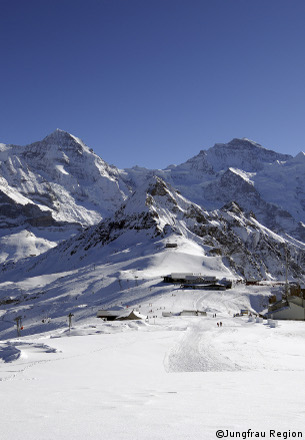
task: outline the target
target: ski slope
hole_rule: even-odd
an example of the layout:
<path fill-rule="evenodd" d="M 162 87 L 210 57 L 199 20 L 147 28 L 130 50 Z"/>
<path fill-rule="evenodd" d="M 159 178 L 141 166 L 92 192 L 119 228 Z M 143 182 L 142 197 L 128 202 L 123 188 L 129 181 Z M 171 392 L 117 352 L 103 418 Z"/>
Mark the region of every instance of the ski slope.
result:
<path fill-rule="evenodd" d="M 178 285 L 164 283 L 162 276 L 181 270 L 212 276 L 235 278 L 219 256 L 208 256 L 204 247 L 200 247 L 197 242 L 178 235 L 169 238 L 178 244 L 177 249 L 166 249 L 167 238 L 152 240 L 142 231 L 128 232 L 104 246 L 81 247 L 74 254 L 69 243 L 50 250 L 45 255 L 10 265 L 2 272 L 0 319 L 0 391 L 3 403 L 0 415 L 1 438 L 20 440 L 47 439 L 64 440 L 68 439 L 151 440 L 159 439 L 178 440 L 216 439 L 216 430 L 301 430 L 304 425 L 304 407 L 303 386 L 305 366 L 305 322 L 283 322 L 274 329 L 266 323 L 248 322 L 247 318 L 232 317 L 243 308 L 259 313 L 267 307 L 269 295 L 279 293 L 280 287 L 267 283 L 263 286 L 233 285 L 232 289 L 217 291 L 183 289 Z M 103 322 L 96 317 L 97 310 L 118 308 L 125 313 L 135 309 L 148 318 L 142 321 Z M 182 317 L 177 314 L 184 310 L 201 310 L 207 312 L 207 317 Z M 16 337 L 16 316 L 22 316 L 22 337 Z M 69 312 L 73 314 L 71 331 L 67 330 Z M 164 311 L 177 315 L 169 318 L 161 317 Z"/>
<path fill-rule="evenodd" d="M 304 323 L 283 322 L 275 329 L 264 323 L 248 322 L 248 318 L 235 318 L 221 311 L 215 319 L 212 312 L 206 317 L 182 317 L 158 318 L 149 322 L 123 322 L 107 323 L 93 318 L 82 324 L 75 323 L 70 333 L 66 330 L 48 331 L 39 335 L 1 341 L 0 383 L 1 395 L 6 397 L 0 416 L 2 439 L 31 440 L 38 438 L 63 440 L 68 438 L 79 439 L 168 439 L 216 439 L 216 430 L 244 431 L 249 429 L 263 431 L 302 431 L 304 427 L 304 396 L 303 389 L 305 365 Z M 216 324 L 220 320 L 224 323 L 220 329 Z"/>

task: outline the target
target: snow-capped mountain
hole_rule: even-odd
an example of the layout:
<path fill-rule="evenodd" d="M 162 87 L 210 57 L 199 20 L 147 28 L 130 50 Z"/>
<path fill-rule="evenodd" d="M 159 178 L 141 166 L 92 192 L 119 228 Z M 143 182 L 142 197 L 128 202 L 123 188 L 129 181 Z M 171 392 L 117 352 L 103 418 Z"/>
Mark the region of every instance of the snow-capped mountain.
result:
<path fill-rule="evenodd" d="M 284 291 L 278 280 L 284 280 L 288 261 L 288 278 L 305 283 L 305 242 L 294 237 L 302 237 L 304 194 L 302 182 L 304 157 L 280 159 L 251 142 L 247 146 L 258 155 L 229 154 L 230 146 L 219 148 L 226 153 L 215 162 L 215 154 L 198 154 L 205 160 L 193 159 L 182 165 L 161 170 L 118 170 L 107 165 L 80 141 L 69 134 L 57 131 L 39 143 L 24 147 L 2 146 L 0 193 L 1 220 L 0 235 L 1 254 L 0 277 L 0 381 L 6 397 L 7 408 L 2 415 L 2 438 L 46 436 L 46 432 L 56 438 L 66 438 L 75 431 L 78 437 L 89 434 L 89 438 L 99 438 L 101 430 L 109 438 L 119 438 L 128 430 L 128 438 L 137 438 L 148 430 L 148 438 L 200 438 L 214 438 L 221 418 L 226 433 L 232 425 L 232 413 L 228 409 L 233 401 L 239 412 L 234 424 L 247 433 L 249 414 L 248 396 L 249 378 L 256 384 L 253 409 L 261 408 L 261 397 L 267 387 L 270 397 L 266 405 L 254 414 L 254 426 L 259 426 L 260 432 L 287 433 L 285 413 L 277 402 L 283 401 L 283 392 L 277 382 L 286 383 L 288 410 L 293 422 L 294 434 L 302 429 L 303 393 L 296 391 L 304 375 L 303 322 L 286 321 L 277 326 L 277 321 L 240 316 L 240 310 L 245 309 L 254 314 L 265 312 L 271 294 L 274 299 Z M 223 290 L 212 290 L 210 286 L 184 286 L 163 282 L 163 276 L 172 273 L 191 273 L 219 279 Z M 97 315 L 110 311 L 122 319 L 132 314 L 142 320 L 103 322 Z M 266 279 L 258 285 L 247 286 L 243 279 Z M 286 206 L 282 206 L 283 195 L 273 193 L 275 188 L 287 194 Z M 275 420 L 278 432 L 270 428 L 269 420 Z"/>
<path fill-rule="evenodd" d="M 247 139 L 234 139 L 227 144 L 217 144 L 207 150 L 203 150 L 196 156 L 184 163 L 176 166 L 172 165 L 164 170 L 144 170 L 137 167 L 128 171 L 129 183 L 134 182 L 135 187 L 144 182 L 143 176 L 146 172 L 146 178 L 154 174 L 158 175 L 180 191 L 182 195 L 208 210 L 219 209 L 226 204 L 235 201 L 248 213 L 252 212 L 263 225 L 281 234 L 288 234 L 300 240 L 305 242 L 305 230 L 303 221 L 305 217 L 305 196 L 302 182 L 305 176 L 305 167 L 304 152 L 294 157 L 278 153 L 264 148 L 258 144 Z"/>
<path fill-rule="evenodd" d="M 219 265 L 223 264 L 236 276 L 259 279 L 284 279 L 286 256 L 286 248 L 290 253 L 290 272 L 295 278 L 304 276 L 305 246 L 295 240 L 285 241 L 282 237 L 260 224 L 253 215 L 245 213 L 236 203 L 232 202 L 221 209 L 209 212 L 186 199 L 160 178 L 156 176 L 151 179 L 146 187 L 137 189 L 114 215 L 111 219 L 101 223 L 91 231 L 88 237 L 87 232 L 82 235 L 82 239 L 71 249 L 70 254 L 78 253 L 79 248 L 87 251 L 99 243 L 103 245 L 115 240 L 127 231 L 144 231 L 153 239 L 159 237 L 173 240 L 177 235 L 198 244 L 208 258 L 222 260 Z"/>
<path fill-rule="evenodd" d="M 35 255 L 73 234 L 83 227 L 97 223 L 104 217 L 111 215 L 127 197 L 129 190 L 121 179 L 117 169 L 108 165 L 78 138 L 58 129 L 40 141 L 24 147 L 0 144 L 0 234 L 2 242 L 7 242 L 10 234 L 10 229 L 14 227 L 14 234 L 19 234 L 24 252 L 24 256 Z M 14 245 L 6 251 L 2 250 L 0 257 L 0 262 L 10 258 L 17 259 L 21 250 Z M 33 245 L 30 249 L 24 242 L 22 232 L 26 230 L 31 234 Z M 43 240 L 45 246 L 39 246 Z"/>
<path fill-rule="evenodd" d="M 286 161 L 290 159 L 291 155 L 282 154 L 266 149 L 259 144 L 245 138 L 241 139 L 235 139 L 226 144 L 222 143 L 218 143 L 207 150 L 201 150 L 199 154 L 186 162 L 192 170 L 204 168 L 203 164 L 206 164 L 205 167 L 211 167 L 215 173 L 227 169 L 231 167 L 240 169 L 246 172 L 257 172 L 264 168 L 264 166 L 277 161 Z"/>
<path fill-rule="evenodd" d="M 22 219 L 24 224 L 12 223 L 9 229 L 4 221 L 1 240 L 0 288 L 1 292 L 3 335 L 12 335 L 12 323 L 18 312 L 30 319 L 31 332 L 39 332 L 45 316 L 57 317 L 52 326 L 63 325 L 64 317 L 71 312 L 80 318 L 95 313 L 97 307 L 113 304 L 135 304 L 151 296 L 159 297 L 169 291 L 161 278 L 171 272 L 203 273 L 220 278 L 247 279 L 284 280 L 288 260 L 288 278 L 305 282 L 305 242 L 288 234 L 298 223 L 291 213 L 281 215 L 281 208 L 266 201 L 252 182 L 259 174 L 262 182 L 268 168 L 284 170 L 294 166 L 302 173 L 302 157 L 272 164 L 254 165 L 259 171 L 246 171 L 229 166 L 226 170 L 215 171 L 212 162 L 208 168 L 198 167 L 198 175 L 185 171 L 179 185 L 175 184 L 177 166 L 157 171 L 138 168 L 130 170 L 118 170 L 107 165 L 79 141 L 62 132 L 56 132 L 37 146 L 37 153 L 32 161 L 32 154 L 21 154 L 22 169 L 15 167 L 11 176 L 7 173 L 2 187 L 18 216 L 8 209 L 7 219 Z M 100 198 L 97 204 L 80 197 L 81 189 L 74 190 L 73 182 L 84 183 L 85 190 L 89 191 L 89 182 L 99 188 L 110 187 L 112 192 L 105 194 L 109 212 L 102 218 L 104 193 L 100 190 Z M 198 198 L 195 180 L 201 181 L 211 196 L 214 190 L 214 209 L 208 209 L 193 200 Z M 47 194 L 45 190 L 48 186 L 54 190 L 60 207 L 62 193 L 66 191 L 67 206 L 55 209 L 53 203 L 47 204 Z M 274 223 L 275 228 L 269 228 L 256 216 L 257 212 L 265 216 L 266 222 L 279 217 L 280 221 Z M 81 212 L 86 212 L 89 226 L 79 231 Z M 59 178 L 67 179 L 67 186 L 56 182 L 58 172 L 62 174 L 63 170 L 68 173 Z M 74 218 L 63 216 L 69 209 L 68 200 L 72 201 Z M 18 185 L 11 184 L 14 177 L 25 172 L 25 181 L 18 180 Z M 92 206 L 101 220 L 95 224 L 90 216 Z M 257 310 L 264 308 L 265 299 L 255 298 Z M 39 201 L 33 185 L 33 195 L 29 190 L 31 181 L 38 185 Z M 45 212 L 49 220 L 35 222 L 35 208 L 39 220 Z M 230 307 L 238 308 L 243 300 L 232 300 Z M 5 220 L 7 198 L 3 197 L 2 212 Z M 237 195 L 247 208 L 236 203 Z M 61 146 L 53 138 L 65 139 Z M 280 222 L 286 216 L 287 228 Z M 18 147 L 7 147 L 6 151 L 14 150 Z M 117 199 L 109 197 L 117 191 Z M 42 153 L 42 163 L 36 158 Z M 25 166 L 25 155 L 30 165 Z M 23 213 L 32 210 L 28 217 Z M 25 150 L 33 152 L 29 145 Z M 44 161 L 49 163 L 48 167 L 43 166 Z M 64 158 L 59 165 L 59 156 Z M 183 164 L 180 169 L 190 166 Z M 9 163 L 10 154 L 5 160 Z M 63 156 L 63 150 L 69 159 Z"/>
<path fill-rule="evenodd" d="M 7 321 L 8 336 L 12 333 L 12 324 L 17 312 L 30 319 L 31 333 L 41 331 L 41 320 L 48 316 L 57 317 L 61 327 L 65 318 L 71 312 L 81 319 L 95 314 L 98 307 L 114 304 L 138 304 L 152 296 L 157 298 L 170 292 L 170 287 L 161 282 L 163 276 L 173 272 L 199 273 L 233 280 L 248 279 L 264 279 L 268 281 L 285 280 L 286 258 L 289 262 L 289 278 L 305 282 L 305 245 L 291 238 L 285 239 L 262 225 L 251 215 L 246 214 L 234 201 L 220 210 L 207 211 L 185 198 L 158 176 L 154 176 L 142 187 L 137 189 L 112 216 L 72 237 L 40 255 L 0 266 L 0 304 L 2 308 L 2 328 Z M 267 299 L 255 297 L 256 307 L 262 309 Z M 222 302 L 219 293 L 216 301 Z M 242 303 L 238 298 L 237 307 Z M 1 333 L 6 336 L 6 329 Z M 55 320 L 52 325 L 57 325 Z"/>
<path fill-rule="evenodd" d="M 58 129 L 40 141 L 23 147 L 11 145 L 1 145 L 0 157 L 1 189 L 6 195 L 23 206 L 27 204 L 35 205 L 46 212 L 54 221 L 61 222 L 78 223 L 84 225 L 95 224 L 104 217 L 112 213 L 126 197 L 128 190 L 122 181 L 116 168 L 108 165 L 78 138 Z"/>
<path fill-rule="evenodd" d="M 76 234 L 84 228 L 98 224 L 95 234 L 111 239 L 125 229 L 142 230 L 153 228 L 155 234 L 165 234 L 169 229 L 192 239 L 201 236 L 200 246 L 216 240 L 213 246 L 219 254 L 231 258 L 231 250 L 226 248 L 229 226 L 231 221 L 228 217 L 228 206 L 238 206 L 240 228 L 264 231 L 270 230 L 269 237 L 278 237 L 279 243 L 286 237 L 290 243 L 299 243 L 300 249 L 305 241 L 305 194 L 302 183 L 305 175 L 305 157 L 302 152 L 294 158 L 268 150 L 248 139 L 234 139 L 227 144 L 217 144 L 180 165 L 172 165 L 163 170 L 150 170 L 138 167 L 121 170 L 107 164 L 77 137 L 58 129 L 42 140 L 24 147 L 0 144 L 0 190 L 1 202 L 0 209 L 1 221 L 0 225 L 1 261 L 16 261 L 20 258 L 34 256 L 56 246 L 59 242 Z M 189 224 L 193 221 L 188 215 L 189 210 L 199 213 L 206 222 L 218 226 L 207 234 L 203 234 L 203 225 Z M 249 234 L 236 234 L 228 241 L 237 243 L 241 235 L 248 237 L 238 249 L 246 255 L 249 242 Z M 273 276 L 273 269 L 259 269 L 258 273 Z M 154 190 L 143 191 L 149 181 L 154 185 Z M 242 273 L 242 267 L 234 260 L 237 272 Z M 165 198 L 169 204 L 162 208 Z M 93 234 L 93 243 L 98 238 Z"/>
<path fill-rule="evenodd" d="M 286 252 L 288 248 L 290 261 L 290 275 L 296 278 L 304 278 L 305 245 L 292 239 L 287 240 L 260 224 L 252 214 L 246 214 L 234 201 L 221 209 L 210 212 L 191 202 L 178 193 L 161 178 L 154 175 L 146 185 L 136 190 L 111 217 L 106 219 L 64 242 L 35 260 L 23 261 L 16 265 L 5 265 L 2 274 L 3 279 L 10 277 L 11 270 L 19 272 L 25 270 L 37 276 L 49 271 L 54 272 L 62 270 L 63 264 L 66 269 L 81 267 L 93 261 L 101 262 L 107 253 L 107 247 L 111 242 L 118 252 L 124 252 L 124 248 L 138 246 L 145 254 L 145 247 L 158 242 L 174 241 L 181 238 L 198 246 L 208 265 L 218 267 L 234 277 L 261 279 L 285 279 Z"/>

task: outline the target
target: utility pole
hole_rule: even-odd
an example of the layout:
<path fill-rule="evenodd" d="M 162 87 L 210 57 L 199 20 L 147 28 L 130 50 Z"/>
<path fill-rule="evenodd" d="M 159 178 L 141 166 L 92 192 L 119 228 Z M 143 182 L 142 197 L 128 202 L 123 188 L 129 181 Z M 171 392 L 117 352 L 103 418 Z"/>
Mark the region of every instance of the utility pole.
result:
<path fill-rule="evenodd" d="M 72 317 L 75 315 L 71 313 L 70 312 L 68 316 L 69 320 L 69 332 L 70 332 L 72 325 Z"/>
<path fill-rule="evenodd" d="M 21 332 L 20 331 L 22 326 L 21 322 L 22 318 L 23 317 L 19 316 L 13 319 L 16 321 L 17 329 L 17 336 L 19 337 L 21 336 Z"/>
<path fill-rule="evenodd" d="M 289 294 L 288 274 L 288 252 L 287 245 L 285 245 L 285 278 L 285 292 L 286 300 Z"/>

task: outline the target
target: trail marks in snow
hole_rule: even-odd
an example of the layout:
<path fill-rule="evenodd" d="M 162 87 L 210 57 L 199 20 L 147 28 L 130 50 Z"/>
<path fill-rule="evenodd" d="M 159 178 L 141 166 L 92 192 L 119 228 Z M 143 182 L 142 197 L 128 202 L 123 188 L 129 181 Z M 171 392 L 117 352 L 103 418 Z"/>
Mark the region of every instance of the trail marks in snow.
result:
<path fill-rule="evenodd" d="M 1 369 L 0 383 L 1 382 L 15 379 L 18 375 L 36 364 L 48 362 L 50 358 L 43 359 L 41 355 L 58 352 L 58 350 L 45 344 L 20 341 L 13 342 L 9 341 L 0 343 L 0 363 L 8 364 L 6 368 Z"/>
<path fill-rule="evenodd" d="M 294 330 L 291 335 L 287 332 L 286 327 L 294 327 L 295 323 L 285 323 L 285 330 L 280 328 L 275 331 L 266 324 L 259 324 L 247 322 L 244 318 L 236 319 L 222 317 L 223 327 L 216 327 L 217 320 L 206 318 L 188 318 L 187 330 L 179 337 L 177 341 L 167 354 L 164 363 L 166 372 L 200 372 L 251 371 L 305 371 L 305 347 L 301 340 L 305 329 L 300 325 L 299 333 Z"/>
<path fill-rule="evenodd" d="M 206 321 L 198 322 L 196 319 L 196 322 L 190 324 L 186 331 L 179 339 L 175 345 L 166 356 L 165 363 L 165 368 L 167 372 L 195 372 L 218 371 L 233 371 L 240 368 L 233 362 L 227 357 L 217 350 L 213 344 L 213 339 L 217 338 L 217 331 L 211 329 L 212 325 L 211 321 L 205 322 Z"/>

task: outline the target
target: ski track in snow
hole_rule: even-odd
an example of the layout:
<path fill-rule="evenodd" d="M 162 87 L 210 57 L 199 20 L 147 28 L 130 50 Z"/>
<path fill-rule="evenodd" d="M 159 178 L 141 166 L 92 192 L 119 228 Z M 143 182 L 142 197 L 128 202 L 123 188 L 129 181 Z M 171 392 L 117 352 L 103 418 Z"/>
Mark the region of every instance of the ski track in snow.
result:
<path fill-rule="evenodd" d="M 302 336 L 295 333 L 288 334 L 279 330 L 275 332 L 265 323 L 248 322 L 241 318 L 228 318 L 223 315 L 215 319 L 204 318 L 198 319 L 192 317 L 185 319 L 189 321 L 185 330 L 166 354 L 164 361 L 165 370 L 170 373 L 185 372 L 214 372 L 237 371 L 288 371 L 292 368 L 296 371 L 304 371 L 305 348 L 301 344 L 296 353 L 293 343 Z M 223 327 L 216 327 L 221 320 Z M 288 346 L 291 341 L 292 345 Z"/>
<path fill-rule="evenodd" d="M 201 323 L 195 323 L 197 324 L 190 325 L 174 347 L 170 351 L 167 355 L 165 361 L 165 369 L 169 372 L 195 372 L 218 371 L 233 371 L 239 368 L 225 356 L 217 351 L 211 342 L 216 336 L 215 332 L 211 331 L 208 326 Z"/>

